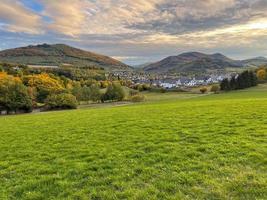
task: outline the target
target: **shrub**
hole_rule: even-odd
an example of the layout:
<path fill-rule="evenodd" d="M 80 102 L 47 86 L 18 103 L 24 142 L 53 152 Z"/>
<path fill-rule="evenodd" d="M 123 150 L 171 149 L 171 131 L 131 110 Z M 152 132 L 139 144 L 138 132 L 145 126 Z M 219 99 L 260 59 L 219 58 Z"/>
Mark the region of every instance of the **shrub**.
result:
<path fill-rule="evenodd" d="M 200 92 L 203 94 L 207 92 L 208 89 L 205 87 L 201 88 L 200 87 Z"/>
<path fill-rule="evenodd" d="M 138 94 L 139 94 L 139 92 L 135 90 L 130 90 L 129 93 L 130 96 L 134 96 Z"/>
<path fill-rule="evenodd" d="M 218 92 L 220 89 L 221 88 L 217 85 L 213 85 L 210 90 L 211 92 L 218 93 Z"/>
<path fill-rule="evenodd" d="M 137 90 L 141 92 L 141 91 L 145 90 L 144 89 L 142 84 L 138 84 L 137 86 Z"/>
<path fill-rule="evenodd" d="M 164 88 L 160 88 L 160 92 L 162 93 L 166 93 L 166 89 Z"/>
<path fill-rule="evenodd" d="M 151 89 L 151 86 L 148 84 L 143 84 L 143 90 L 146 91 Z"/>
<path fill-rule="evenodd" d="M 133 96 L 132 95 L 131 100 L 133 102 L 141 102 L 145 100 L 145 96 L 141 94 L 137 94 Z"/>
<path fill-rule="evenodd" d="M 49 95 L 45 101 L 46 106 L 50 109 L 76 109 L 78 104 L 76 97 L 71 94 L 66 93 L 62 93 L 60 94 L 55 94 Z"/>

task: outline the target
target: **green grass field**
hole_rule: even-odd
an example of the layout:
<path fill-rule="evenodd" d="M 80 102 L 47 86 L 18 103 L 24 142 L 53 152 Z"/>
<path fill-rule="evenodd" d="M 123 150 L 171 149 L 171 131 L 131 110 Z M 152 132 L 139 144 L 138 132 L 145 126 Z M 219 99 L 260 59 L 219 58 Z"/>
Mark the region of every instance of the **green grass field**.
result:
<path fill-rule="evenodd" d="M 148 102 L 116 107 L 106 107 L 90 108 L 71 111 L 63 111 L 24 115 L 0 117 L 0 199 L 130 199 L 242 199 L 246 200 L 259 199 L 267 199 L 267 87 L 263 85 L 252 89 L 241 91 L 215 95 L 177 94 L 173 93 L 159 94 L 148 94 Z"/>

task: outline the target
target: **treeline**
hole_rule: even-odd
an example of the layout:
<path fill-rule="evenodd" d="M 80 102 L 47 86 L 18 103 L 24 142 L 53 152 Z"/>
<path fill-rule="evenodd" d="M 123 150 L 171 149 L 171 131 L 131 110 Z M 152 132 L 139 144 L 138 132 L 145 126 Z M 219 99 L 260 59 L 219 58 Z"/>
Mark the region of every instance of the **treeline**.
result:
<path fill-rule="evenodd" d="M 251 87 L 256 86 L 258 82 L 258 79 L 256 75 L 253 71 L 245 71 L 240 74 L 233 76 L 232 76 L 230 80 L 227 78 L 223 79 L 221 83 L 220 84 L 220 89 L 224 91 L 236 90 L 243 89 Z"/>
<path fill-rule="evenodd" d="M 44 73 L 53 74 L 56 76 L 63 77 L 73 80 L 77 81 L 88 80 L 94 80 L 101 81 L 106 80 L 104 68 L 90 67 L 83 67 L 65 66 L 61 66 L 57 68 L 41 67 L 31 67 L 31 68 L 26 65 L 16 65 L 8 63 L 0 63 L 0 71 L 4 71 L 11 75 L 15 75 L 15 76 L 23 74 L 23 75 L 38 74 Z"/>
<path fill-rule="evenodd" d="M 45 73 L 34 75 L 29 75 L 18 77 L 10 75 L 5 72 L 0 72 L 0 112 L 4 111 L 8 114 L 11 113 L 30 112 L 36 108 L 41 108 L 45 110 L 58 109 L 72 109 L 77 108 L 79 102 L 96 102 L 117 101 L 122 101 L 125 97 L 125 93 L 120 83 L 118 82 L 110 82 L 106 89 L 101 89 L 98 84 L 82 85 L 80 82 L 68 80 L 67 82 L 50 74 Z"/>
<path fill-rule="evenodd" d="M 65 76 L 61 75 L 60 76 L 56 73 L 48 73 L 45 71 L 31 72 L 27 66 L 21 65 L 17 66 L 11 65 L 0 65 L 0 113 L 13 113 L 30 112 L 34 109 L 50 110 L 53 109 L 72 109 L 76 108 L 80 102 L 90 103 L 95 102 L 120 101 L 125 99 L 125 92 L 121 85 L 126 85 L 130 83 L 126 81 L 104 80 L 98 80 L 94 79 L 90 76 L 80 79 L 71 79 Z M 82 71 L 78 73 L 84 72 Z"/>

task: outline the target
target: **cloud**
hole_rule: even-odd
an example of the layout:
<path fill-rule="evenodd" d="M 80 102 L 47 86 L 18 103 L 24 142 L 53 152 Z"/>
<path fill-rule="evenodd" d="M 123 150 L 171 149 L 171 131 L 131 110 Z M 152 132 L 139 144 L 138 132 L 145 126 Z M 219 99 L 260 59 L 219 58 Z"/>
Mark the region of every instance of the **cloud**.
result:
<path fill-rule="evenodd" d="M 40 0 L 43 4 L 44 8 L 42 15 L 49 18 L 51 23 L 47 23 L 47 29 L 48 31 L 52 31 L 66 35 L 73 36 L 79 35 L 81 32 L 82 28 L 86 23 L 86 15 L 87 17 L 86 9 L 88 5 L 87 6 L 87 1 L 79 0 L 74 1 L 72 0 L 57 1 L 53 0 Z"/>
<path fill-rule="evenodd" d="M 179 51 L 198 50 L 216 51 L 221 49 L 233 53 L 235 49 L 245 48 L 249 51 L 266 53 L 266 49 L 263 41 L 267 41 L 267 11 L 267 0 L 144 0 L 66 0 L 62 1 L 48 0 L 26 0 L 40 4 L 38 10 L 33 10 L 35 6 L 27 7 L 30 3 L 22 4 L 26 1 L 10 0 L 2 0 L 0 8 L 0 29 L 8 31 L 25 33 L 23 37 L 35 42 L 62 42 L 82 47 L 112 56 L 117 56 L 122 59 L 134 60 L 144 56 L 157 58 L 170 54 L 175 54 Z"/>
<path fill-rule="evenodd" d="M 11 32 L 20 32 L 32 34 L 37 34 L 42 33 L 42 23 L 41 18 L 40 16 L 24 6 L 20 1 L 14 0 L 13 1 L 7 0 L 3 0 L 1 1 L 0 10 L 0 27 L 1 29 L 5 29 Z"/>

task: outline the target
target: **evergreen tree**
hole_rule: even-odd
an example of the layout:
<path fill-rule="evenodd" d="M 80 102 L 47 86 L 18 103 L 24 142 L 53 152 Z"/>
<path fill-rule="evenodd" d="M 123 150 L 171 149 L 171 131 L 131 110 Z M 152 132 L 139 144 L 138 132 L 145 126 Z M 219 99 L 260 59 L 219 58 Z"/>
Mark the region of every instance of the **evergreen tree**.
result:
<path fill-rule="evenodd" d="M 258 81 L 257 78 L 256 74 L 252 71 L 250 71 L 249 74 L 251 85 L 252 86 L 256 86 Z"/>
<path fill-rule="evenodd" d="M 235 75 L 234 77 L 233 75 L 230 81 L 230 86 L 231 90 L 236 90 L 238 86 L 237 83 Z"/>
<path fill-rule="evenodd" d="M 221 90 L 225 91 L 229 91 L 231 88 L 230 89 L 230 84 L 228 78 L 224 78 L 226 79 L 223 79 L 220 85 Z"/>

